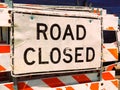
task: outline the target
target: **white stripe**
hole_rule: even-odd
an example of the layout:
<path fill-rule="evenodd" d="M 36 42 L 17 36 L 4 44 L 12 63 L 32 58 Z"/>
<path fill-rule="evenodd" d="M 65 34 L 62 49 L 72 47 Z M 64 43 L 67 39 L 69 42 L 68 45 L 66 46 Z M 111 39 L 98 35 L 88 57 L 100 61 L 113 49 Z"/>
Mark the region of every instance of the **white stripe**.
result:
<path fill-rule="evenodd" d="M 0 90 L 8 90 L 10 89 L 5 86 L 3 85 L 5 84 L 0 84 Z"/>
<path fill-rule="evenodd" d="M 11 69 L 11 67 L 10 62 L 11 64 L 10 59 L 10 53 L 3 53 L 1 54 L 0 55 L 0 65 L 4 67 L 6 70 L 6 71 L 10 71 Z"/>
<path fill-rule="evenodd" d="M 99 80 L 98 73 L 99 72 L 95 73 L 87 74 L 85 75 L 92 81 L 98 81 Z"/>
<path fill-rule="evenodd" d="M 65 84 L 65 85 L 78 84 L 78 82 L 71 76 L 61 76 L 63 77 L 59 77 L 57 78 Z"/>
<path fill-rule="evenodd" d="M 48 87 L 46 88 L 50 87 L 40 79 L 35 79 L 37 80 L 29 80 L 25 82 L 26 84 L 32 87 L 37 87 L 35 86 L 40 87 Z"/>

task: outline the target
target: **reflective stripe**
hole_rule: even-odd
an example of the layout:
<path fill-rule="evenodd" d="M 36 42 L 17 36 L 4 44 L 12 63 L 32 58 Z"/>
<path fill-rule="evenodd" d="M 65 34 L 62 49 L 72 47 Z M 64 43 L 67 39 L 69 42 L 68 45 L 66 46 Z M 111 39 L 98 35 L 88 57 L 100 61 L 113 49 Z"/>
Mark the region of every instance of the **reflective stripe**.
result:
<path fill-rule="evenodd" d="M 65 86 L 66 85 L 57 78 L 55 76 L 54 78 L 50 78 L 42 79 L 48 86 L 53 87 L 61 86 Z"/>
<path fill-rule="evenodd" d="M 60 88 L 56 88 L 56 90 L 63 90 Z"/>
<path fill-rule="evenodd" d="M 10 58 L 10 53 L 0 53 L 0 72 L 1 72 L 5 71 L 3 72 L 7 71 L 11 71 L 11 68 L 10 61 L 11 63 Z"/>
<path fill-rule="evenodd" d="M 101 81 L 95 82 L 82 84 L 72 85 L 61 87 L 54 89 L 55 90 L 118 90 L 119 82 L 117 79 L 113 79 L 115 80 L 111 80 Z M 69 87 L 69 89 L 68 89 L 65 87 Z"/>
<path fill-rule="evenodd" d="M 0 46 L 0 53 L 10 53 L 10 47 L 11 46 L 7 45 L 2 46 L 4 45 Z"/>
<path fill-rule="evenodd" d="M 110 72 L 104 72 L 106 73 L 102 73 L 102 79 L 105 80 L 111 80 L 115 79 L 115 76 Z"/>
<path fill-rule="evenodd" d="M 93 83 L 92 85 L 91 83 L 90 90 L 99 90 L 99 83 Z"/>
<path fill-rule="evenodd" d="M 105 29 L 107 30 L 115 30 L 114 27 L 109 27 L 107 28 Z"/>
<path fill-rule="evenodd" d="M 3 85 L 5 86 L 10 90 L 14 90 L 13 85 L 14 84 L 7 84 Z"/>
<path fill-rule="evenodd" d="M 111 54 L 117 59 L 118 59 L 118 49 L 117 48 L 113 49 L 115 48 L 110 48 L 112 49 L 108 49 Z"/>
<path fill-rule="evenodd" d="M 106 72 L 107 71 L 109 71 L 113 70 L 114 67 L 115 69 L 116 64 L 112 64 L 105 67 Z"/>
<path fill-rule="evenodd" d="M 60 87 L 57 87 L 53 88 L 45 86 L 41 86 L 41 84 L 37 82 L 32 82 L 32 85 L 30 85 L 31 81 L 30 84 L 28 81 L 24 82 L 18 82 L 18 90 L 118 90 L 119 84 L 119 80 L 115 79 L 113 80 L 104 80 L 96 82 L 87 83 L 79 84 L 73 84 Z M 5 84 L 0 84 L 0 90 L 14 90 L 13 85 L 13 83 L 3 83 Z"/>
<path fill-rule="evenodd" d="M 68 86 L 67 88 L 66 86 L 66 90 L 74 90 L 74 88 L 70 86 Z"/>
<path fill-rule="evenodd" d="M 118 82 L 116 81 L 111 81 L 114 85 L 114 87 L 115 85 L 117 89 L 119 86 Z"/>
<path fill-rule="evenodd" d="M 91 82 L 90 78 L 86 77 L 88 76 L 84 74 L 80 75 L 73 75 L 73 78 L 80 83 Z"/>
<path fill-rule="evenodd" d="M 102 61 L 104 62 L 117 61 L 118 61 L 118 47 L 115 47 L 117 46 L 113 43 L 109 44 L 105 44 L 102 46 L 103 50 L 103 56 Z"/>
<path fill-rule="evenodd" d="M 0 71 L 5 71 L 6 69 L 2 66 L 0 64 Z"/>
<path fill-rule="evenodd" d="M 7 5 L 3 4 L 0 3 L 0 8 L 7 8 Z"/>

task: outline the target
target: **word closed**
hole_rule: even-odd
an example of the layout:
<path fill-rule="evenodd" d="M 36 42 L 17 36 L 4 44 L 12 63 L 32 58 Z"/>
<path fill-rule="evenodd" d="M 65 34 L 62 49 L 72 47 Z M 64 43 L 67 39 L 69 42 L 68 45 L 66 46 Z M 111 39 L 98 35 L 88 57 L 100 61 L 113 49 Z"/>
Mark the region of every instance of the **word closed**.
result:
<path fill-rule="evenodd" d="M 49 48 L 51 49 L 47 51 L 50 53 L 47 55 L 44 53 L 42 52 L 46 51 L 47 47 L 41 48 L 43 47 L 38 47 L 38 49 L 32 48 L 34 47 L 28 47 L 24 52 L 23 59 L 24 57 L 24 62 L 28 65 L 32 65 L 36 63 L 41 64 L 47 64 L 51 63 L 56 64 L 60 63 L 62 60 L 65 63 L 70 63 L 74 61 L 75 63 L 90 62 L 94 60 L 95 55 L 95 51 L 93 47 L 87 47 L 79 46 L 80 44 L 77 46 L 73 46 L 72 48 L 68 46 L 69 47 L 60 46 L 61 45 L 55 47 L 53 43 L 53 47 L 51 44 Z M 87 34 L 86 32 L 86 28 L 82 25 L 75 25 L 75 26 L 74 30 L 73 27 L 69 24 L 67 24 L 63 31 L 62 26 L 56 23 L 48 26 L 47 24 L 43 23 L 37 23 L 36 38 L 37 41 L 43 42 L 48 40 L 49 41 L 47 44 L 49 45 L 50 40 L 54 41 L 54 43 L 59 43 L 55 41 L 63 40 L 62 41 L 66 42 L 67 40 L 76 41 L 80 41 L 81 45 L 82 44 L 82 40 L 83 42 Z M 37 59 L 39 60 L 29 60 L 30 58 L 28 59 L 30 53 L 34 54 L 38 57 Z M 48 57 L 48 60 L 46 60 L 43 58 L 44 56 Z M 62 42 L 58 42 L 60 43 L 62 43 Z M 62 47 L 62 49 L 60 48 Z"/>

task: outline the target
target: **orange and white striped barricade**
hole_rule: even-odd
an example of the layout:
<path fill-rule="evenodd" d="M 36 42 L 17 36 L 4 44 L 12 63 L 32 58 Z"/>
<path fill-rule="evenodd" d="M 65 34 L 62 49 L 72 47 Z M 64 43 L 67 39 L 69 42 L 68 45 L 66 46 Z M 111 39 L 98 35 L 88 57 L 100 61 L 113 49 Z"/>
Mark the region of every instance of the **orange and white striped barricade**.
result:
<path fill-rule="evenodd" d="M 103 20 L 102 18 L 102 25 L 103 29 L 102 27 L 103 33 L 103 39 L 110 39 L 108 40 L 102 40 L 106 42 L 103 43 L 102 50 L 103 48 L 103 55 L 102 53 L 103 57 L 102 61 L 105 62 L 118 61 L 118 47 L 117 38 L 117 34 L 116 34 L 118 30 L 118 22 L 119 18 L 118 17 L 111 14 L 106 14 L 108 13 L 102 15 Z M 114 37 L 115 41 L 114 40 L 110 41 L 112 37 L 113 39 Z M 110 35 L 112 35 L 113 33 L 113 36 L 110 37 Z M 106 33 L 103 32 L 106 31 Z"/>
<path fill-rule="evenodd" d="M 87 83 L 79 84 L 69 85 L 61 87 L 57 87 L 53 90 L 118 90 L 119 85 L 119 81 L 116 79 L 115 78 L 115 71 L 106 71 L 102 73 L 102 81 Z"/>
<path fill-rule="evenodd" d="M 106 71 L 102 73 L 102 80 L 106 81 L 107 80 L 114 80 L 115 78 L 115 71 Z"/>
<path fill-rule="evenodd" d="M 67 85 L 65 86 L 52 88 L 48 86 L 40 86 L 38 82 L 35 86 L 35 83 L 32 83 L 32 84 L 28 82 L 28 83 L 23 82 L 19 82 L 18 85 L 18 90 L 42 90 L 40 89 L 45 90 L 118 90 L 119 83 L 120 82 L 116 79 L 113 80 L 101 81 L 88 83 L 80 84 Z M 14 86 L 13 83 L 3 83 L 5 84 L 0 84 L 0 90 L 14 90 Z"/>
<path fill-rule="evenodd" d="M 118 86 L 119 81 L 116 79 L 114 80 L 102 81 L 89 83 L 81 84 L 74 85 L 70 85 L 66 86 L 53 89 L 54 90 L 118 90 L 118 88 L 119 84 Z"/>
<path fill-rule="evenodd" d="M 103 56 L 102 61 L 104 62 L 117 61 L 118 61 L 118 48 L 116 44 L 117 43 L 107 43 L 103 44 L 103 48 L 102 46 L 103 50 Z"/>
<path fill-rule="evenodd" d="M 10 45 L 8 43 L 8 38 L 10 37 L 7 37 L 11 35 L 8 35 L 8 30 L 10 29 L 7 29 L 11 27 L 11 17 L 12 19 L 11 13 L 12 11 L 8 8 L 7 4 L 1 3 L 0 4 L 0 23 L 1 33 L 2 35 L 0 37 L 0 72 L 10 71 L 11 70 L 10 67 Z"/>
<path fill-rule="evenodd" d="M 18 82 L 18 90 L 41 90 L 39 89 L 46 90 L 103 90 L 101 89 L 109 90 L 107 86 L 109 86 L 113 89 L 109 89 L 112 90 L 118 90 L 118 81 L 119 80 L 115 79 L 115 72 L 113 71 L 106 71 L 108 72 L 103 72 L 102 74 L 102 78 L 103 80 L 101 81 L 91 80 L 90 79 L 95 78 L 93 73 L 88 75 L 84 74 L 79 75 L 79 74 L 67 76 L 61 76 L 57 77 L 45 78 L 40 79 L 28 80 L 20 82 Z M 6 83 L 0 84 L 0 90 L 14 90 L 14 85 L 11 81 L 10 83 Z M 90 83 L 89 80 L 90 80 L 91 81 Z M 88 81 L 88 77 L 89 79 Z"/>
<path fill-rule="evenodd" d="M 0 47 L 0 72 L 10 71 L 11 70 L 10 61 L 10 45 L 5 44 L 7 45 L 3 44 L 5 45 L 1 44 Z"/>

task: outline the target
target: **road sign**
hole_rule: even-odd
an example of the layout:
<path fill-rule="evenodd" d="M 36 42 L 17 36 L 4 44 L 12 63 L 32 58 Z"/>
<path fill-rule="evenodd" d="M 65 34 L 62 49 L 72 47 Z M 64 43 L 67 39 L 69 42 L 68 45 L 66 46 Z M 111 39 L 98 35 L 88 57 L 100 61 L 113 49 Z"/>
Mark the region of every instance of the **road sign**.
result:
<path fill-rule="evenodd" d="M 92 16 L 88 17 L 89 15 L 86 18 L 84 15 L 78 16 L 72 16 L 58 15 L 57 13 L 58 11 L 48 15 L 49 14 L 40 14 L 44 12 L 41 11 L 41 13 L 32 13 L 32 14 L 28 12 L 15 12 L 14 15 L 14 41 L 13 66 L 13 74 L 16 75 L 35 73 L 41 73 L 41 74 L 58 72 L 76 70 L 88 69 L 92 68 L 96 68 L 100 67 L 101 61 L 101 20 L 98 18 L 92 18 Z"/>

